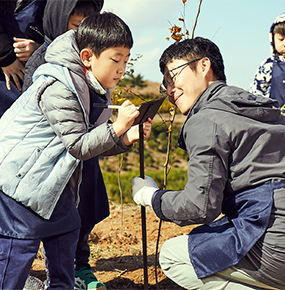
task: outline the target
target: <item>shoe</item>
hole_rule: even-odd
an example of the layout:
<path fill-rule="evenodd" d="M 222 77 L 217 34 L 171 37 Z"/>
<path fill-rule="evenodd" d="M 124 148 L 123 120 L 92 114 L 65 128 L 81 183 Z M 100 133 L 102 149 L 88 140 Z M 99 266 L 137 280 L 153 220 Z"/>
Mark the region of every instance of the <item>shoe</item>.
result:
<path fill-rule="evenodd" d="M 24 290 L 42 290 L 44 286 L 43 282 L 38 278 L 33 276 L 29 275 L 25 283 L 25 285 L 23 289 Z"/>
<path fill-rule="evenodd" d="M 88 289 L 105 290 L 106 290 L 106 286 L 102 283 L 98 281 L 91 270 L 86 267 L 84 267 L 75 272 L 75 285 L 74 290 Z"/>

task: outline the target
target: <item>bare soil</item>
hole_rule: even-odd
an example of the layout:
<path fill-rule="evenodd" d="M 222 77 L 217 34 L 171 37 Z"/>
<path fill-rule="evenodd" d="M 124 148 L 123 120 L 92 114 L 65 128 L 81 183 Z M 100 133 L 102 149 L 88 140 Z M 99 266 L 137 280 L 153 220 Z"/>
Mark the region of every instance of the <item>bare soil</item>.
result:
<path fill-rule="evenodd" d="M 131 205 L 123 205 L 123 209 L 120 205 L 111 203 L 110 208 L 110 216 L 95 226 L 89 240 L 91 250 L 90 263 L 92 270 L 98 279 L 105 284 L 108 290 L 115 289 L 144 289 L 144 273 L 142 247 L 141 210 L 139 206 Z M 160 221 L 150 207 L 146 207 L 147 240 L 148 289 L 183 289 L 167 278 L 156 264 L 156 248 Z M 176 236 L 189 233 L 194 226 L 180 227 L 170 222 L 162 222 L 158 248 L 168 239 Z M 39 278 L 43 281 L 45 280 L 44 261 L 40 250 L 33 264 L 31 274 Z"/>

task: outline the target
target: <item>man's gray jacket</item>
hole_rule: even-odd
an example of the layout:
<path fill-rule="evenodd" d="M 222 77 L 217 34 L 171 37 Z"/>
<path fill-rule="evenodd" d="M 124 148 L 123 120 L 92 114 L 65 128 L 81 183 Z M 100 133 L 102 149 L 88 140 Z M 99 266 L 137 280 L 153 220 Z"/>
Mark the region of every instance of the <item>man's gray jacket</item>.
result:
<path fill-rule="evenodd" d="M 285 133 L 284 118 L 280 113 L 277 102 L 271 99 L 255 96 L 239 88 L 227 86 L 223 81 L 216 81 L 206 88 L 192 107 L 181 130 L 178 145 L 189 153 L 188 174 L 188 180 L 183 190 L 176 191 L 164 190 L 155 191 L 152 201 L 152 205 L 157 215 L 164 220 L 175 222 L 179 225 L 204 224 L 204 226 L 195 228 L 189 235 L 189 255 L 199 278 L 208 276 L 238 263 L 246 254 L 258 239 L 266 232 L 266 238 L 274 239 L 269 230 L 285 232 L 282 219 L 272 209 L 273 195 L 274 189 L 285 186 Z M 226 216 L 217 223 L 213 221 L 222 213 Z M 270 216 L 274 223 L 268 231 Z"/>

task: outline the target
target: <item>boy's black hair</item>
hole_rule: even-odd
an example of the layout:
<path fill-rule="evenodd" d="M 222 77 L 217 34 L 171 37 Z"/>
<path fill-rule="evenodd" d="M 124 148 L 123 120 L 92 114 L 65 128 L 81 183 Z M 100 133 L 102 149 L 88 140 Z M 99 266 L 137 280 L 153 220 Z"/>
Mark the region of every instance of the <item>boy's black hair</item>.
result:
<path fill-rule="evenodd" d="M 93 0 L 78 0 L 76 4 L 70 15 L 79 14 L 77 15 L 82 15 L 85 17 L 91 14 L 98 12 L 102 9 L 103 5 L 103 1 L 96 1 L 96 3 L 95 4 Z"/>
<path fill-rule="evenodd" d="M 201 37 L 197 37 L 193 39 L 187 39 L 177 43 L 170 45 L 163 53 L 159 61 L 160 70 L 164 75 L 166 65 L 174 59 L 184 59 L 188 61 L 191 61 L 196 59 L 200 59 L 205 57 L 209 58 L 211 62 L 211 66 L 213 73 L 217 80 L 221 80 L 226 81 L 226 76 L 225 76 L 223 59 L 219 49 L 216 44 L 209 40 Z M 196 62 L 189 65 L 192 70 L 196 70 Z"/>
<path fill-rule="evenodd" d="M 283 36 L 285 36 L 285 22 L 282 22 L 278 23 L 274 26 L 273 33 L 274 34 L 278 33 L 282 35 Z"/>
<path fill-rule="evenodd" d="M 80 51 L 84 48 L 90 48 L 97 58 L 102 52 L 107 49 L 113 47 L 121 47 L 131 48 L 133 45 L 133 41 L 132 34 L 129 28 L 125 22 L 116 15 L 110 12 L 104 12 L 102 13 L 96 13 L 89 16 L 84 19 L 80 24 L 76 33 L 76 40 Z"/>

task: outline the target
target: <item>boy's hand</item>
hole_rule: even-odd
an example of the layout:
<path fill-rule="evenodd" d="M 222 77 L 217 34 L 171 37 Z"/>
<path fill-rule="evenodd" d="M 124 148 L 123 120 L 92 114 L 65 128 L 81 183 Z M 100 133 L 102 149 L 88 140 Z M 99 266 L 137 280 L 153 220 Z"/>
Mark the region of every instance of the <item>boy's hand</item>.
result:
<path fill-rule="evenodd" d="M 139 140 L 139 125 L 135 125 L 128 130 L 124 136 L 124 137 L 123 141 L 126 146 L 128 146 Z M 148 121 L 144 122 L 143 125 L 143 136 L 144 140 L 146 140 L 150 137 L 153 120 L 149 118 Z"/>
<path fill-rule="evenodd" d="M 118 111 L 118 115 L 117 119 L 113 124 L 113 128 L 117 136 L 119 137 L 128 130 L 130 129 L 135 119 L 139 114 L 139 112 L 135 106 L 128 100 L 126 100 L 121 106 Z"/>
<path fill-rule="evenodd" d="M 33 54 L 32 53 L 41 45 L 36 42 L 32 40 L 28 39 L 23 39 L 14 37 L 13 40 L 15 41 L 13 45 L 16 56 L 20 61 L 24 62 L 28 61 L 29 57 Z"/>
<path fill-rule="evenodd" d="M 21 90 L 20 78 L 23 82 L 24 78 L 25 68 L 22 62 L 18 59 L 16 59 L 13 63 L 5 67 L 1 67 L 5 76 L 7 90 L 11 90 L 11 79 L 13 79 L 18 89 L 18 90 L 22 91 Z"/>

